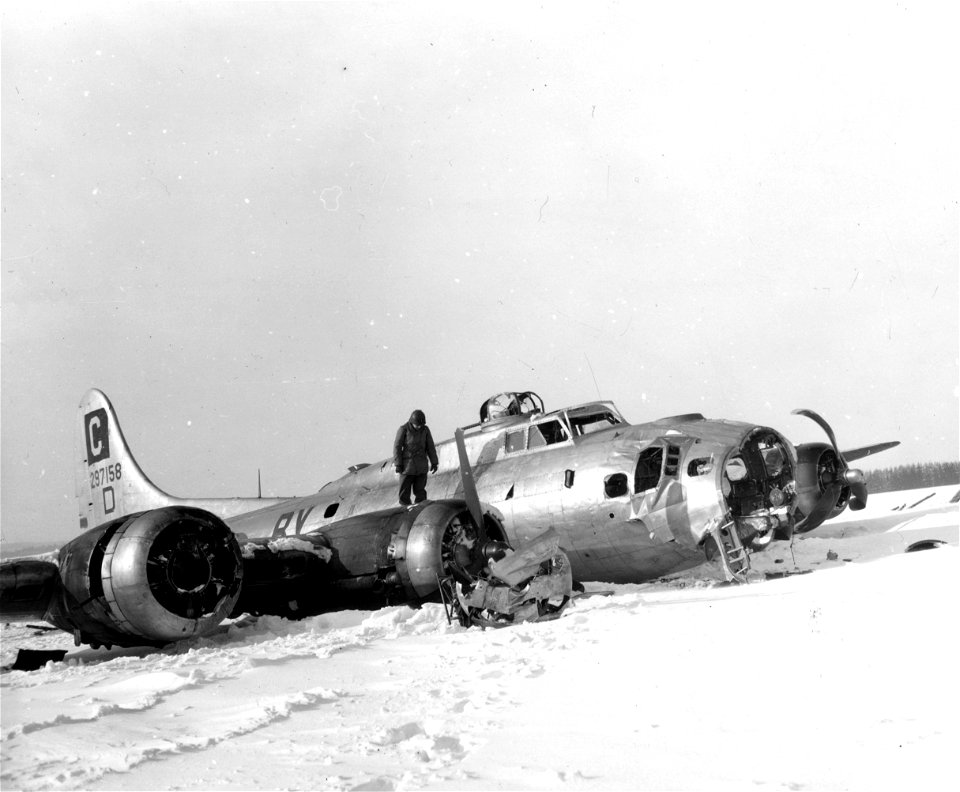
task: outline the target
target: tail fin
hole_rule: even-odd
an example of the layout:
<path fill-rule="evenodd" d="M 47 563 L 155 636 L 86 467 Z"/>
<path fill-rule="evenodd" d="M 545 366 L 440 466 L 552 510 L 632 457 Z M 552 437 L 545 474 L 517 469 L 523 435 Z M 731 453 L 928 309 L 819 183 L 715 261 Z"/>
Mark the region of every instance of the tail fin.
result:
<path fill-rule="evenodd" d="M 82 530 L 131 513 L 171 505 L 179 501 L 160 490 L 145 476 L 129 450 L 112 405 L 104 393 L 92 388 L 85 394 L 80 403 L 76 478 L 80 525 Z"/>
<path fill-rule="evenodd" d="M 154 485 L 141 470 L 128 447 L 112 405 L 104 393 L 91 388 L 80 401 L 76 480 L 81 530 L 100 525 L 107 521 L 138 512 L 174 505 L 191 506 L 204 509 L 224 519 L 255 510 L 278 505 L 292 499 L 283 497 L 273 498 L 182 498 L 169 495 Z"/>

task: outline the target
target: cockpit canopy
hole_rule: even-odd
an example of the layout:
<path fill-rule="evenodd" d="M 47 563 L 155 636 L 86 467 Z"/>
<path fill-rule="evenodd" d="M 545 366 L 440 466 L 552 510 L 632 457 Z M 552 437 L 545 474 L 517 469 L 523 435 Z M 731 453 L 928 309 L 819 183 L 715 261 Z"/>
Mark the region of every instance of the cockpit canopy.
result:
<path fill-rule="evenodd" d="M 493 421 L 507 417 L 527 414 L 542 413 L 544 409 L 543 400 L 534 392 L 504 392 L 488 398 L 480 407 L 480 418 L 481 422 Z"/>
<path fill-rule="evenodd" d="M 622 417 L 612 404 L 598 403 L 599 404 L 586 405 L 580 408 L 572 408 L 567 410 L 567 417 L 574 436 L 581 436 L 606 429 L 624 422 Z"/>

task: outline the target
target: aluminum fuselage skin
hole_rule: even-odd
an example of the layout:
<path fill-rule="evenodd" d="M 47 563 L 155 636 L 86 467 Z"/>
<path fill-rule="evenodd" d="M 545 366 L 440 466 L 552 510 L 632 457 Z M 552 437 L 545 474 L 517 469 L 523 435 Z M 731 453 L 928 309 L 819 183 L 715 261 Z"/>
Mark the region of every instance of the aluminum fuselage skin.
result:
<path fill-rule="evenodd" d="M 795 449 L 773 430 L 752 424 L 704 419 L 698 415 L 678 416 L 644 424 L 619 423 L 585 434 L 578 434 L 577 417 L 605 413 L 622 422 L 622 417 L 611 402 L 595 402 L 552 412 L 512 416 L 466 428 L 463 438 L 483 510 L 502 525 L 511 544 L 523 543 L 552 527 L 558 532 L 562 549 L 569 555 L 576 580 L 619 583 L 642 582 L 704 562 L 703 538 L 708 524 L 724 519 L 730 509 L 725 494 L 724 465 L 758 430 L 775 436 L 795 463 Z M 348 517 L 397 507 L 398 479 L 390 458 L 355 470 L 327 484 L 315 495 L 270 504 L 259 510 L 224 519 L 234 531 L 252 538 L 317 532 Z M 464 498 L 456 444 L 451 440 L 436 444 L 440 468 L 428 481 L 428 495 L 431 500 Z M 641 453 L 660 446 L 665 451 L 659 477 L 642 482 L 636 471 Z M 534 448 L 534 436 L 539 442 L 553 430 L 552 441 Z"/>

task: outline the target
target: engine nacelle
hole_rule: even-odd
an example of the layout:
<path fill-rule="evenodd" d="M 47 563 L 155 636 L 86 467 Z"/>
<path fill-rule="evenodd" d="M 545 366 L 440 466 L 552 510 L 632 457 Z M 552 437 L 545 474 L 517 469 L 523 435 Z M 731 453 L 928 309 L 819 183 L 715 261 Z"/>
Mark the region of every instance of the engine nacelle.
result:
<path fill-rule="evenodd" d="M 43 618 L 53 598 L 60 586 L 59 567 L 54 563 L 42 559 L 24 558 L 4 562 L 0 568 L 0 618 L 4 621 L 23 621 Z"/>
<path fill-rule="evenodd" d="M 296 550 L 286 538 L 252 540 L 243 547 L 245 570 L 243 591 L 235 611 L 298 618 L 336 609 L 381 607 L 388 603 L 420 602 L 438 594 L 438 579 L 451 575 L 476 575 L 505 545 L 501 525 L 491 516 L 486 514 L 483 526 L 476 526 L 464 501 L 444 500 L 430 502 L 410 510 L 398 507 L 346 518 L 318 532 L 295 537 L 306 545 Z"/>
<path fill-rule="evenodd" d="M 401 522 L 388 548 L 388 555 L 393 559 L 407 594 L 412 598 L 423 599 L 438 591 L 438 579 L 461 570 L 474 576 L 488 563 L 487 551 L 505 539 L 498 525 L 491 520 L 477 530 L 464 501 L 436 501 L 430 503 L 419 513 L 413 522 Z"/>
<path fill-rule="evenodd" d="M 244 574 L 239 546 L 232 532 L 218 517 L 196 507 L 172 506 L 130 515 L 96 527 L 61 548 L 59 559 L 60 587 L 51 600 L 44 618 L 93 645 L 159 645 L 208 633 L 229 614 L 238 596 Z"/>
<path fill-rule="evenodd" d="M 850 487 L 843 486 L 832 509 L 820 520 L 813 523 L 807 518 L 814 510 L 826 490 L 827 483 L 833 481 L 843 466 L 834 449 L 831 445 L 823 443 L 808 443 L 797 445 L 798 461 L 796 474 L 797 494 L 796 532 L 803 533 L 812 530 L 825 521 L 841 514 L 846 507 L 850 496 Z"/>
<path fill-rule="evenodd" d="M 88 531 L 60 549 L 59 564 L 37 561 L 5 566 L 0 585 L 0 615 L 13 619 L 43 618 L 91 645 L 158 645 L 207 634 L 228 616 L 245 612 L 299 618 L 342 608 L 376 608 L 388 603 L 417 603 L 438 595 L 439 580 L 450 576 L 470 581 L 507 547 L 501 523 L 489 513 L 477 527 L 465 503 L 459 499 L 428 502 L 413 509 L 396 508 L 350 517 L 311 534 L 248 540 L 242 549 L 233 533 L 220 518 L 200 509 L 182 506 L 165 507 L 120 518 Z"/>

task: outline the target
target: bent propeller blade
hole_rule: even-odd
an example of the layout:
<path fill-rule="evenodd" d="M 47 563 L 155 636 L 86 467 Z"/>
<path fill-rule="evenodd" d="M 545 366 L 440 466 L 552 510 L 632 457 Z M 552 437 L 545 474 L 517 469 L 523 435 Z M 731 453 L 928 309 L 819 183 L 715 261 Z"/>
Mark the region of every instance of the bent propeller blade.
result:
<path fill-rule="evenodd" d="M 900 441 L 889 441 L 864 447 L 843 451 L 842 455 L 847 462 L 859 460 L 866 457 L 900 445 Z"/>
<path fill-rule="evenodd" d="M 483 525 L 482 513 L 472 469 L 466 451 L 464 440 L 464 434 L 462 428 L 456 428 L 455 433 L 455 440 L 458 452 L 461 476 L 465 502 L 474 521 L 478 528 Z"/>
<path fill-rule="evenodd" d="M 817 425 L 821 427 L 827 435 L 837 455 L 842 458 L 842 454 L 837 443 L 836 438 L 832 429 L 825 419 L 821 417 L 818 413 L 808 409 L 796 409 L 791 411 L 792 414 L 805 416 L 814 421 Z"/>

